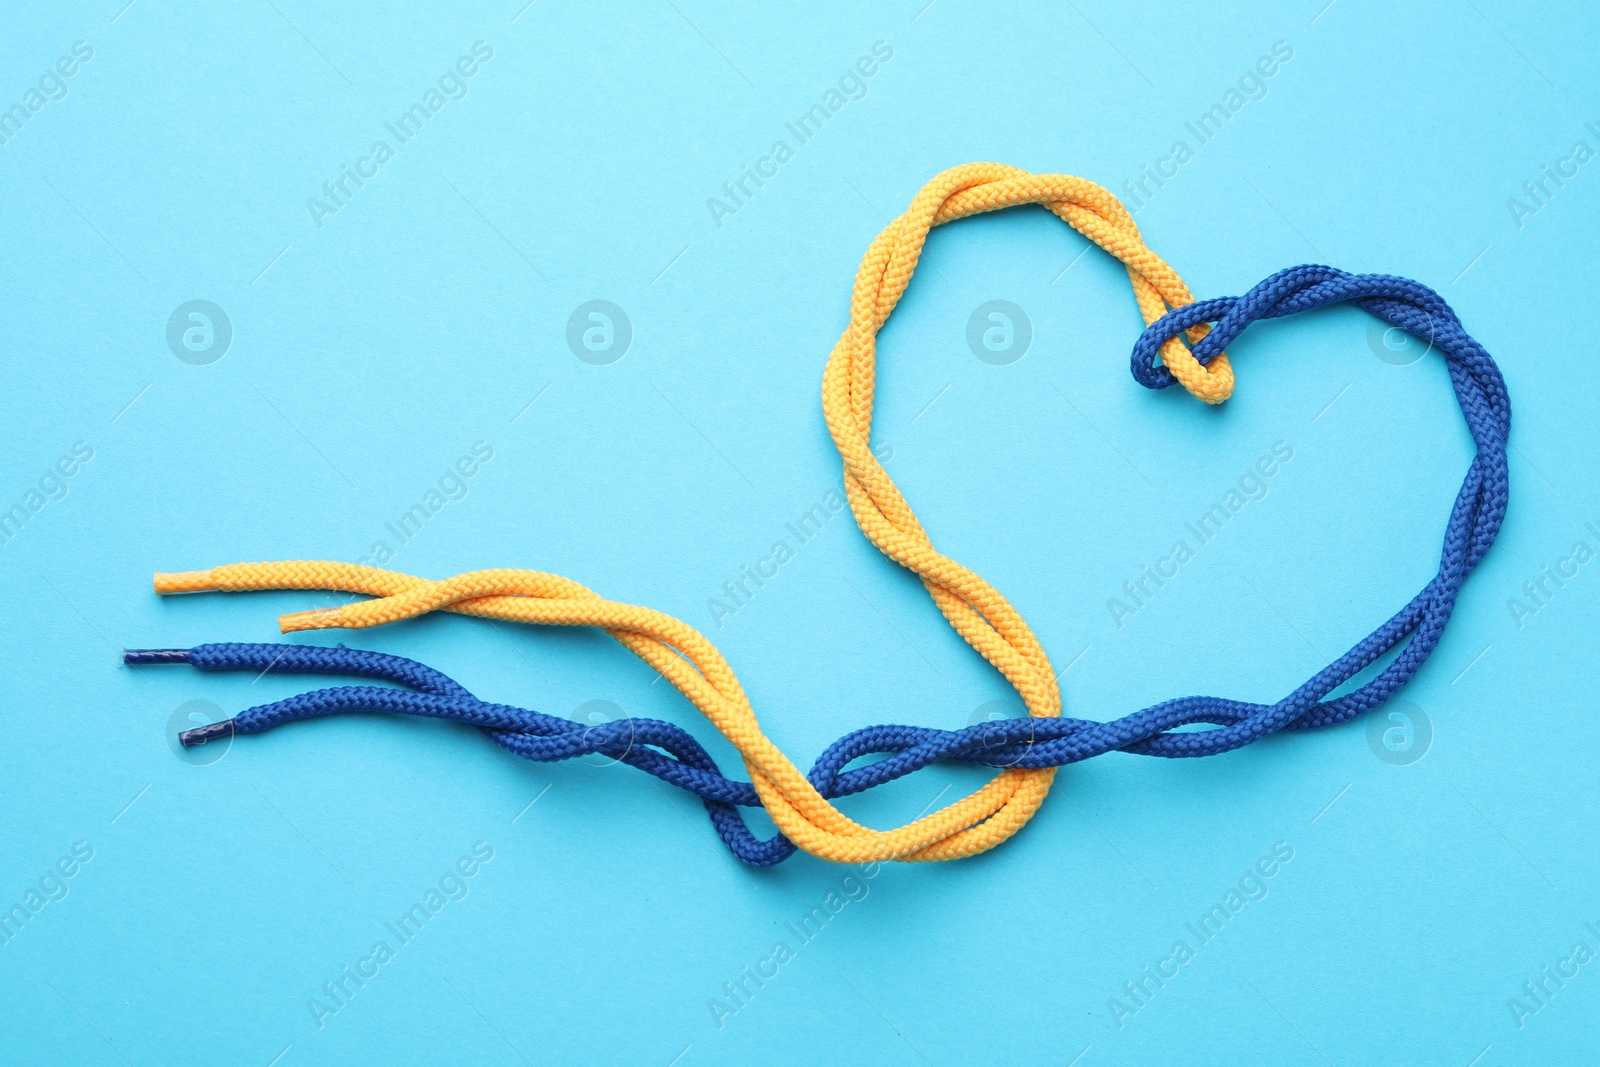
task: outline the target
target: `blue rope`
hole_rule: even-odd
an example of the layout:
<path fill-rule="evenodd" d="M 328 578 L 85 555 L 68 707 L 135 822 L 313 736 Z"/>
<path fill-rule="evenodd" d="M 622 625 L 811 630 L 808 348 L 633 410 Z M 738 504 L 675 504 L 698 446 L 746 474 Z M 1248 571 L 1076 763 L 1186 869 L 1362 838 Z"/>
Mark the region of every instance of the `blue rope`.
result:
<path fill-rule="evenodd" d="M 1171 700 L 1110 722 L 1029 717 L 980 724 L 956 731 L 884 724 L 851 732 L 826 749 L 807 777 L 829 799 L 861 792 L 939 762 L 1027 768 L 1059 767 L 1113 751 L 1181 759 L 1227 752 L 1276 732 L 1320 729 L 1350 720 L 1386 701 L 1415 674 L 1437 646 L 1466 577 L 1484 556 L 1499 530 L 1506 509 L 1509 403 L 1503 379 L 1488 353 L 1467 334 L 1443 298 L 1419 283 L 1387 275 L 1351 275 L 1326 266 L 1301 266 L 1276 274 L 1242 296 L 1204 301 L 1171 311 L 1145 331 L 1133 349 L 1133 376 L 1147 388 L 1167 388 L 1175 379 L 1154 360 L 1163 341 L 1205 321 L 1216 325 L 1193 351 L 1206 364 L 1255 321 L 1348 301 L 1428 342 L 1442 353 L 1477 450 L 1449 517 L 1438 573 L 1409 603 L 1335 662 L 1275 704 L 1259 704 L 1198 695 Z M 182 650 L 129 650 L 124 658 L 134 664 L 186 662 L 200 669 L 320 673 L 376 678 L 408 687 L 350 686 L 324 689 L 249 709 L 232 719 L 183 733 L 186 746 L 231 733 L 256 734 L 284 722 L 354 711 L 375 711 L 450 719 L 478 727 L 503 748 L 531 761 L 552 762 L 600 753 L 701 796 L 719 836 L 739 859 L 754 866 L 772 866 L 794 853 L 796 847 L 780 834 L 764 841 L 753 834 L 738 809 L 760 804 L 752 784 L 724 776 L 711 756 L 687 731 L 669 722 L 631 718 L 593 726 L 507 705 L 484 702 L 438 671 L 402 657 L 341 647 L 223 643 Z M 1368 682 L 1336 699 L 1326 697 L 1405 641 L 1393 659 Z M 845 767 L 866 756 L 883 757 L 855 769 Z"/>

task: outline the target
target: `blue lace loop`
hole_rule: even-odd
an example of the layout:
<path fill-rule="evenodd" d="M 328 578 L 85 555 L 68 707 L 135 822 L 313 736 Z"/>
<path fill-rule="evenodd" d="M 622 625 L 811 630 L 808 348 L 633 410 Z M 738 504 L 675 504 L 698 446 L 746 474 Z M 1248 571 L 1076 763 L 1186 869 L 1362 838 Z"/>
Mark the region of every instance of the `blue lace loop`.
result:
<path fill-rule="evenodd" d="M 1170 312 L 1144 331 L 1132 353 L 1133 374 L 1140 383 L 1156 390 L 1174 384 L 1170 373 L 1153 362 L 1163 341 L 1205 321 L 1216 325 L 1192 351 L 1203 364 L 1232 343 L 1250 323 L 1347 301 L 1427 341 L 1442 354 L 1477 450 L 1450 513 L 1437 573 L 1412 600 L 1333 663 L 1276 703 L 1262 704 L 1195 695 L 1164 702 L 1110 722 L 1025 717 L 948 730 L 890 724 L 855 730 L 828 747 L 807 777 L 829 799 L 865 791 L 939 762 L 1027 768 L 1059 767 L 1113 751 L 1183 759 L 1226 752 L 1280 731 L 1306 731 L 1340 724 L 1382 704 L 1412 678 L 1438 645 L 1463 583 L 1492 544 L 1504 518 L 1508 494 L 1509 399 L 1498 368 L 1437 293 L 1414 281 L 1385 275 L 1353 275 L 1328 267 L 1307 265 L 1279 272 L 1241 296 L 1202 301 Z M 180 650 L 129 650 L 128 663 L 188 663 L 200 669 L 342 674 L 379 679 L 407 687 L 349 686 L 323 689 L 246 710 L 232 719 L 183 734 L 188 745 L 230 732 L 257 733 L 287 721 L 354 711 L 374 711 L 449 719 L 477 726 L 501 747 L 531 761 L 554 762 L 591 754 L 608 756 L 701 796 L 719 836 L 739 859 L 754 866 L 770 866 L 792 856 L 796 847 L 781 835 L 757 839 L 738 809 L 760 804 L 751 783 L 725 777 L 710 754 L 684 728 L 663 721 L 631 718 L 594 726 L 478 698 L 438 671 L 402 657 L 339 647 L 225 643 Z M 1362 685 L 1336 698 L 1330 694 L 1395 649 L 1395 657 Z M 849 765 L 870 755 L 882 758 L 850 769 Z"/>

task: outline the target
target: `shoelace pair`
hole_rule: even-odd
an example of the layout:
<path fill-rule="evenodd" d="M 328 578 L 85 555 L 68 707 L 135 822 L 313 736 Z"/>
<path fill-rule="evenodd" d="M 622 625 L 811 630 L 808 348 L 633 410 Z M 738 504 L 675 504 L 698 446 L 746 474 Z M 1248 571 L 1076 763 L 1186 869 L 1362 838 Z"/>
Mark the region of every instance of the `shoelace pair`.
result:
<path fill-rule="evenodd" d="M 1040 201 L 1125 262 L 1148 327 L 1134 350 L 1135 377 L 1154 389 L 1178 382 L 1210 403 L 1227 398 L 1233 382 L 1222 348 L 1251 322 L 1347 300 L 1432 343 L 1444 356 L 1478 451 L 1452 511 L 1439 572 L 1414 600 L 1346 654 L 1277 704 L 1267 706 L 1198 696 L 1167 702 L 1112 723 L 1080 722 L 1034 744 L 1091 739 L 1078 755 L 1069 742 L 1040 762 L 1020 761 L 969 797 L 893 831 L 875 831 L 852 821 L 764 735 L 732 670 L 702 634 L 660 612 L 605 600 L 567 579 L 531 571 L 482 571 L 434 583 L 389 571 L 334 563 L 244 564 L 157 578 L 158 592 L 296 588 L 364 593 L 380 599 L 282 617 L 283 630 L 371 626 L 440 609 L 538 624 L 602 626 L 672 681 L 742 753 L 756 795 L 787 841 L 746 847 L 751 862 L 776 862 L 788 842 L 831 861 L 948 859 L 972 854 L 1004 841 L 1031 817 L 1048 790 L 1055 766 L 1114 748 L 1176 757 L 1225 751 L 1285 728 L 1309 729 L 1344 721 L 1389 699 L 1436 647 L 1464 580 L 1492 542 L 1505 512 L 1509 406 L 1499 371 L 1441 298 L 1421 284 L 1387 276 L 1354 276 L 1326 267 L 1300 267 L 1275 275 L 1244 296 L 1194 303 L 1176 276 L 1144 246 L 1121 204 L 1093 183 L 981 164 L 949 171 L 932 182 L 871 246 L 858 275 L 850 323 L 824 378 L 824 410 L 845 464 L 847 492 L 859 525 L 883 552 L 919 574 L 951 624 L 1013 683 L 1034 718 L 1058 718 L 1061 700 L 1046 654 L 1011 605 L 980 577 L 938 553 L 869 448 L 875 335 L 903 292 L 930 226 L 984 210 Z M 1372 680 L 1338 699 L 1322 699 L 1410 636 L 1410 640 Z M 911 750 L 888 747 L 886 776 Z M 1211 723 L 1216 729 L 1174 733 L 1177 727 Z"/>

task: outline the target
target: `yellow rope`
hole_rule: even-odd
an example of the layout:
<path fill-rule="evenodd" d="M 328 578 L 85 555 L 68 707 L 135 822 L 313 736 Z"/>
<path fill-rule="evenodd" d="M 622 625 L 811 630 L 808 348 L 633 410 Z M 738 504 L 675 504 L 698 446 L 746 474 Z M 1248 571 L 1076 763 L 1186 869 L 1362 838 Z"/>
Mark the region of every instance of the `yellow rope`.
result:
<path fill-rule="evenodd" d="M 690 626 L 659 611 L 607 600 L 569 579 L 533 571 L 496 569 L 432 581 L 381 569 L 331 562 L 233 564 L 208 571 L 156 575 L 157 593 L 283 589 L 345 591 L 378 599 L 281 617 L 283 631 L 369 627 L 442 610 L 530 624 L 600 627 L 669 679 L 740 752 L 759 796 L 778 828 L 801 849 L 830 861 L 943 860 L 974 855 L 1007 839 L 1033 816 L 1051 787 L 1054 769 L 1004 770 L 977 792 L 895 830 L 877 831 L 849 819 L 822 796 L 765 734 L 733 670 L 709 640 Z M 929 182 L 869 247 L 854 284 L 850 322 L 828 361 L 823 383 L 823 409 L 842 459 L 848 499 L 862 532 L 888 556 L 918 575 L 946 619 L 1016 688 L 1032 716 L 1059 717 L 1062 697 L 1043 646 L 1009 602 L 980 576 L 936 551 L 908 504 L 870 450 L 876 335 L 905 291 L 931 227 L 971 215 L 1031 203 L 1042 204 L 1124 263 L 1146 325 L 1193 298 L 1180 278 L 1144 244 L 1131 217 L 1116 197 L 1091 181 L 1064 175 L 1036 175 L 1000 164 L 971 164 L 950 169 Z M 1231 393 L 1234 378 L 1225 354 L 1203 367 L 1176 338 L 1161 349 L 1162 360 L 1184 387 L 1207 403 L 1219 403 Z M 1205 334 L 1198 327 L 1188 335 L 1191 343 Z"/>

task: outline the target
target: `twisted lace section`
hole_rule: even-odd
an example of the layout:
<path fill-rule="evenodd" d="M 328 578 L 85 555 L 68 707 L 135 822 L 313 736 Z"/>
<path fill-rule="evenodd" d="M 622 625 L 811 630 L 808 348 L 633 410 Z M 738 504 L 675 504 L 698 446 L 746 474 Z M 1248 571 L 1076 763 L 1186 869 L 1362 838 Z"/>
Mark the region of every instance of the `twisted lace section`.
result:
<path fill-rule="evenodd" d="M 721 839 L 739 860 L 756 867 L 772 866 L 794 854 L 795 846 L 780 834 L 765 840 L 755 837 L 736 808 L 761 804 L 752 784 L 728 778 L 694 737 L 677 725 L 659 720 L 628 718 L 596 726 L 529 710 L 482 701 L 441 673 L 409 659 L 357 649 L 269 644 L 217 643 L 186 650 L 128 650 L 124 659 L 134 665 L 186 663 L 205 671 L 245 670 L 261 673 L 315 673 L 377 678 L 409 687 L 345 686 L 321 689 L 246 710 L 227 720 L 184 732 L 184 745 L 199 745 L 224 736 L 260 733 L 287 722 L 354 712 L 370 712 L 446 719 L 477 727 L 499 746 L 532 762 L 557 762 L 599 754 L 633 767 L 700 796 Z M 1163 706 L 1131 730 L 1132 718 L 1119 723 L 1032 717 L 984 723 L 953 731 L 893 724 L 858 729 L 828 747 L 806 777 L 828 799 L 859 793 L 942 761 L 1002 768 L 1052 768 L 1118 749 L 1149 755 L 1168 755 L 1139 743 L 1172 726 L 1195 721 L 1193 709 Z M 1205 722 L 1238 722 L 1252 706 L 1214 701 L 1202 711 Z M 888 756 L 846 771 L 852 762 L 870 755 Z"/>
<path fill-rule="evenodd" d="M 1438 572 L 1412 600 L 1348 652 L 1275 705 L 1225 703 L 1244 717 L 1219 729 L 1180 733 L 1150 739 L 1148 750 L 1167 755 L 1207 754 L 1240 746 L 1282 729 L 1314 729 L 1344 722 L 1384 703 L 1412 678 L 1438 645 L 1465 580 L 1491 547 L 1503 523 L 1509 495 L 1507 445 L 1510 429 L 1510 403 L 1502 374 L 1487 351 L 1467 333 L 1453 310 L 1434 290 L 1413 280 L 1388 275 L 1352 274 L 1327 266 L 1303 265 L 1274 274 L 1242 296 L 1212 299 L 1174 310 L 1146 330 L 1136 344 L 1131 358 L 1134 377 L 1147 388 L 1167 388 L 1174 380 L 1151 360 L 1165 343 L 1205 321 L 1216 325 L 1191 353 L 1201 364 L 1213 359 L 1251 323 L 1347 301 L 1429 343 L 1443 358 L 1476 449 L 1447 521 Z M 1338 698 L 1327 697 L 1398 646 L 1397 655 L 1366 683 Z M 1170 705 L 1198 708 L 1210 698 L 1188 698 Z"/>
<path fill-rule="evenodd" d="M 946 619 L 1020 692 L 1030 718 L 954 732 L 893 725 L 859 729 L 831 747 L 809 774 L 803 774 L 765 735 L 731 668 L 703 634 L 661 612 L 607 600 L 569 579 L 533 571 L 487 569 L 436 582 L 386 570 L 327 562 L 257 563 L 156 577 L 157 593 L 298 589 L 357 593 L 374 600 L 282 616 L 283 631 L 369 627 L 441 610 L 532 624 L 601 627 L 656 669 L 696 705 L 741 754 L 751 782 L 728 780 L 686 730 L 646 719 L 598 729 L 476 698 L 448 678 L 408 660 L 370 665 L 349 649 L 322 661 L 308 648 L 281 655 L 301 669 L 365 674 L 411 686 L 412 694 L 368 686 L 325 690 L 245 713 L 231 722 L 248 732 L 294 718 L 352 710 L 381 710 L 458 719 L 479 726 L 509 750 L 534 760 L 602 752 L 701 794 L 723 838 L 747 863 L 776 863 L 797 848 L 835 862 L 953 859 L 983 851 L 1012 836 L 1039 809 L 1058 766 L 1115 750 L 1170 758 L 1226 752 L 1278 731 L 1315 729 L 1346 721 L 1384 702 L 1418 671 L 1439 643 L 1464 581 L 1491 546 L 1506 513 L 1509 403 L 1500 371 L 1436 293 L 1419 283 L 1385 275 L 1351 275 L 1327 266 L 1299 266 L 1273 276 L 1244 295 L 1194 303 L 1169 269 L 1145 249 L 1120 205 L 1096 185 L 1063 176 L 1036 176 L 993 164 L 975 164 L 937 177 L 870 247 L 857 278 L 849 325 L 829 361 L 823 384 L 824 412 L 842 457 L 851 508 L 863 531 L 887 556 L 918 574 Z M 1416 597 L 1351 650 L 1277 703 L 1261 704 L 1198 696 L 1168 701 L 1111 722 L 1064 719 L 1054 673 L 1039 641 L 1003 596 L 974 573 L 939 553 L 870 449 L 876 335 L 904 291 L 930 227 L 968 214 L 1038 201 L 1124 260 L 1148 326 L 1131 354 L 1134 377 L 1151 389 L 1179 384 L 1209 403 L 1226 398 L 1233 382 L 1223 349 L 1251 323 L 1348 300 L 1439 349 L 1478 450 L 1450 512 L 1438 572 Z M 898 829 L 879 832 L 848 819 L 830 801 L 946 759 L 1006 768 L 978 792 Z M 781 832 L 768 842 L 753 838 L 735 808 L 760 801 Z M 200 651 L 156 650 L 137 662 L 194 662 Z M 1393 651 L 1394 657 L 1367 681 L 1338 698 L 1331 694 Z M 868 754 L 886 757 L 851 771 L 845 766 Z"/>
<path fill-rule="evenodd" d="M 377 598 L 336 608 L 284 615 L 279 621 L 284 632 L 335 627 L 358 629 L 411 618 L 439 609 L 532 625 L 598 626 L 636 654 L 681 691 L 740 752 L 761 801 L 784 836 L 813 855 L 841 863 L 955 858 L 992 847 L 1019 829 L 1038 805 L 1034 801 L 1023 816 L 1013 801 L 1019 790 L 1007 771 L 975 793 L 894 831 L 876 831 L 856 823 L 832 805 L 762 731 L 747 697 L 727 662 L 706 638 L 687 624 L 652 609 L 610 601 L 567 579 L 534 571 L 489 570 L 433 581 L 376 568 L 329 562 L 231 564 L 208 571 L 156 576 L 156 592 L 320 590 L 363 594 Z"/>
<path fill-rule="evenodd" d="M 183 592 L 205 589 L 315 589 L 354 592 L 385 598 L 364 605 L 287 617 L 284 629 L 374 625 L 442 608 L 527 623 L 601 626 L 669 679 L 741 750 L 754 787 L 783 834 L 805 851 L 837 862 L 952 859 L 981 852 L 1008 838 L 1030 819 L 1049 791 L 1053 769 L 1007 769 L 978 792 L 897 830 L 876 832 L 840 813 L 762 732 L 749 701 L 722 655 L 698 631 L 657 611 L 609 601 L 566 579 L 533 571 L 485 570 L 435 583 L 373 568 L 308 562 L 244 565 L 158 578 L 158 591 Z M 889 557 L 919 575 L 946 619 L 1018 690 L 1031 716 L 1059 716 L 1062 703 L 1054 671 L 1040 643 L 1010 603 L 977 574 L 938 552 L 899 491 L 870 451 L 876 335 L 906 289 L 931 227 L 983 212 L 1040 203 L 1124 263 L 1145 323 L 1193 300 L 1191 293 L 1169 266 L 1146 247 L 1130 215 L 1116 198 L 1095 183 L 1067 175 L 1036 175 L 1005 165 L 981 163 L 956 167 L 933 178 L 870 246 L 856 278 L 848 326 L 829 360 L 823 383 L 823 410 L 844 462 L 847 496 L 862 531 Z M 1177 339 L 1160 347 L 1177 380 L 1207 402 L 1219 403 L 1230 394 L 1234 379 L 1224 354 L 1201 365 Z M 1204 339 L 1203 324 L 1188 332 L 1191 344 Z"/>
<path fill-rule="evenodd" d="M 1481 475 L 1469 474 L 1449 523 L 1439 572 L 1418 597 L 1333 665 L 1276 704 L 1257 704 L 1211 697 L 1190 697 L 1164 702 L 1110 723 L 1040 716 L 986 723 L 952 731 L 887 723 L 854 731 L 828 747 L 805 778 L 827 800 L 867 790 L 943 761 L 1017 770 L 1048 770 L 1113 751 L 1176 759 L 1226 752 L 1278 731 L 1319 729 L 1344 722 L 1384 702 L 1420 668 L 1438 643 L 1462 582 L 1491 543 L 1505 511 L 1504 445 L 1510 412 L 1494 363 L 1431 301 L 1431 291 L 1401 279 L 1301 268 L 1275 277 L 1245 297 L 1210 303 L 1229 325 L 1344 299 L 1364 301 L 1394 324 L 1420 329 L 1427 315 L 1430 335 L 1445 354 L 1484 462 Z M 738 859 L 757 867 L 771 866 L 793 855 L 796 846 L 780 833 L 764 841 L 753 834 L 737 808 L 763 803 L 755 785 L 728 778 L 691 734 L 670 722 L 632 718 L 595 726 L 501 704 L 483 702 L 443 674 L 404 658 L 362 650 L 264 644 L 213 644 L 189 650 L 132 650 L 125 655 L 130 664 L 190 663 L 201 669 L 324 673 L 380 678 L 416 691 L 370 686 L 327 688 L 246 710 L 232 719 L 183 734 L 186 745 L 233 733 L 253 734 L 298 719 L 366 711 L 450 719 L 477 727 L 503 748 L 533 762 L 555 762 L 592 754 L 604 755 L 699 795 L 719 836 Z M 1379 676 L 1341 698 L 1322 699 L 1409 636 L 1411 640 Z M 1157 324 L 1144 339 L 1147 349 L 1179 321 Z M 172 587 L 196 587 L 206 580 L 183 576 Z M 845 768 L 868 755 L 882 757 L 859 767 Z M 307 621 L 290 615 L 288 626 Z"/>

